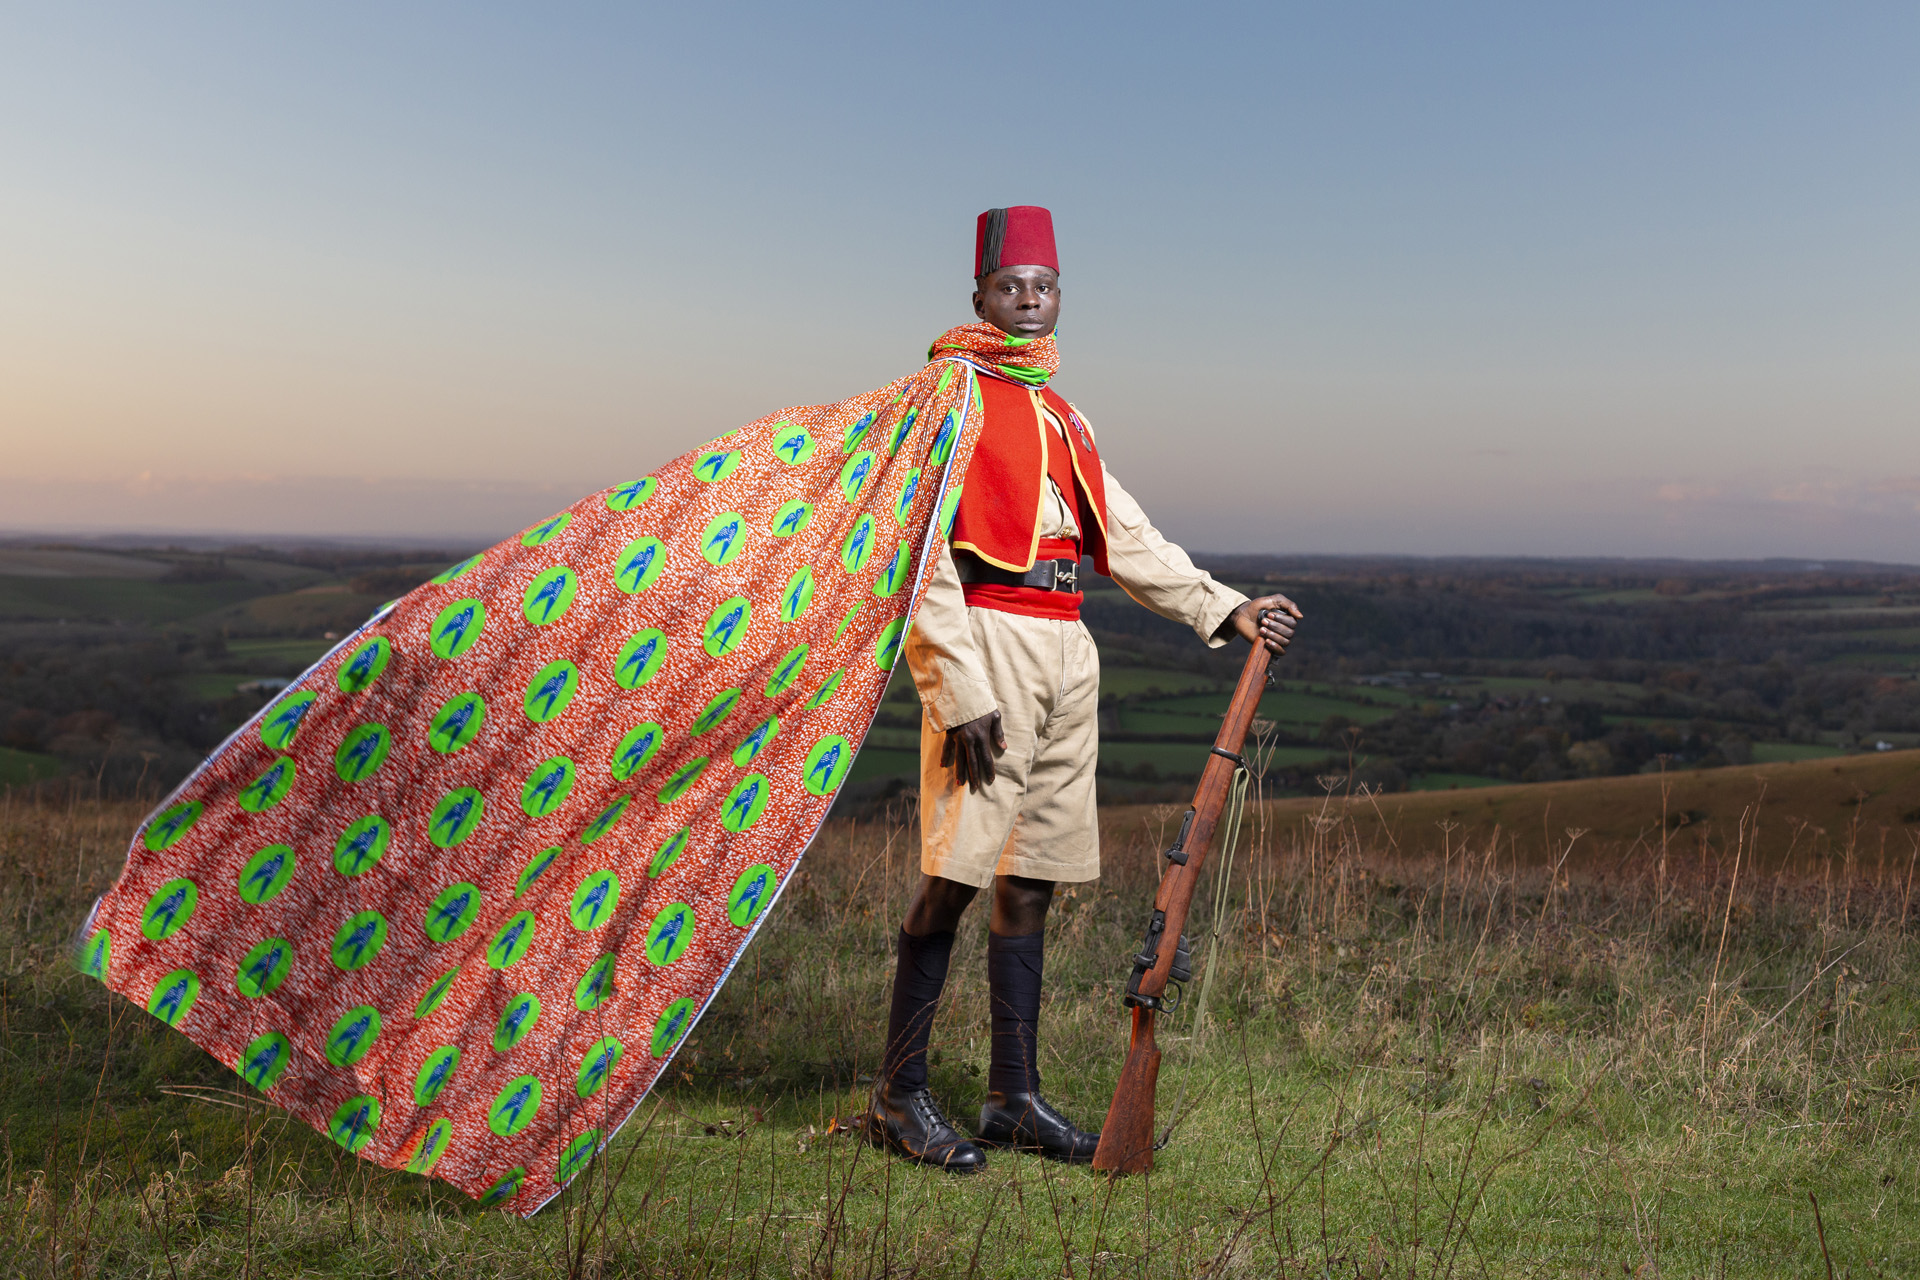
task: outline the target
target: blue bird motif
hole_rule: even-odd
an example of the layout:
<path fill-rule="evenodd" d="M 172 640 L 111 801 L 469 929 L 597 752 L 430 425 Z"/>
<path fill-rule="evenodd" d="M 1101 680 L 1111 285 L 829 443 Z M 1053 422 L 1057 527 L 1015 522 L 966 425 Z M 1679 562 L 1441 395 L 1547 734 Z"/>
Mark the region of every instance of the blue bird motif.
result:
<path fill-rule="evenodd" d="M 529 608 L 533 605 L 543 605 L 541 618 L 543 622 L 551 617 L 553 609 L 570 582 L 569 574 L 562 572 L 543 586 L 530 603 Z"/>
<path fill-rule="evenodd" d="M 596 923 L 599 912 L 604 906 L 613 882 L 609 879 L 599 881 L 581 902 L 579 910 L 587 911 L 587 922 L 590 927 Z"/>
<path fill-rule="evenodd" d="M 807 443 L 807 437 L 803 432 L 792 436 L 777 446 L 777 451 L 786 454 L 790 463 L 796 459 Z"/>
<path fill-rule="evenodd" d="M 260 865 L 247 880 L 246 887 L 258 886 L 263 893 L 278 876 L 288 854 L 283 850 Z"/>
<path fill-rule="evenodd" d="M 644 644 L 636 648 L 621 665 L 618 675 L 626 677 L 630 667 L 635 678 L 645 669 L 655 652 L 659 641 L 659 637 L 650 637 Z"/>
<path fill-rule="evenodd" d="M 503 960 L 512 955 L 530 922 L 524 918 L 516 921 L 508 930 L 504 931 L 491 949 L 498 951 Z M 520 1014 L 523 1015 L 527 1006 L 520 1007 Z"/>
<path fill-rule="evenodd" d="M 158 922 L 160 932 L 171 931 L 178 913 L 185 901 L 187 888 L 184 884 L 177 887 L 165 898 L 151 908 L 147 917 L 147 924 L 150 930 Z"/>
<path fill-rule="evenodd" d="M 665 1045 L 671 1046 L 674 1042 L 680 1029 L 683 1025 L 688 1014 L 688 1007 L 683 1005 L 675 1010 L 674 1015 L 668 1022 L 661 1032 L 662 1039 Z"/>
<path fill-rule="evenodd" d="M 329 1044 L 329 1049 L 334 1052 L 334 1056 L 343 1060 L 353 1055 L 371 1026 L 372 1014 L 362 1014 L 359 1018 L 335 1034 Z"/>
<path fill-rule="evenodd" d="M 522 1112 L 531 1095 L 532 1082 L 522 1084 L 497 1110 L 495 1118 L 500 1127 L 511 1129 L 517 1126 Z"/>
<path fill-rule="evenodd" d="M 510 1042 L 518 1038 L 522 1026 L 534 1007 L 531 1003 L 524 1000 L 511 1008 L 501 1026 L 502 1037 Z"/>
<path fill-rule="evenodd" d="M 795 582 L 785 601 L 785 610 L 787 614 L 794 615 L 799 612 L 808 583 L 804 577 Z"/>
<path fill-rule="evenodd" d="M 420 1160 L 430 1159 L 439 1145 L 445 1131 L 441 1127 L 435 1126 L 429 1129 L 423 1149 L 420 1156 Z"/>
<path fill-rule="evenodd" d="M 726 558 L 739 532 L 740 522 L 736 519 L 729 521 L 714 533 L 704 546 L 706 550 L 710 551 L 719 546 L 714 558 Z"/>
<path fill-rule="evenodd" d="M 376 732 L 358 739 L 341 759 L 341 764 L 350 773 L 350 780 L 357 781 L 385 741 L 383 734 Z"/>
<path fill-rule="evenodd" d="M 711 638 L 716 647 L 724 647 L 731 639 L 743 616 L 743 611 L 741 607 L 736 606 L 713 628 Z"/>
<path fill-rule="evenodd" d="M 743 821 L 750 817 L 760 790 L 760 782 L 756 777 L 735 799 L 728 807 L 725 815 L 728 819 L 737 817 Z"/>
<path fill-rule="evenodd" d="M 182 808 L 153 828 L 153 836 L 162 842 L 171 841 L 194 811 L 188 806 Z"/>
<path fill-rule="evenodd" d="M 357 872 L 379 837 L 382 828 L 377 824 L 373 824 L 361 831 L 347 844 L 342 853 L 350 858 L 350 867 Z"/>
<path fill-rule="evenodd" d="M 884 667 L 890 667 L 900 646 L 902 636 L 902 632 L 896 632 L 888 638 L 879 655 L 880 664 Z"/>
<path fill-rule="evenodd" d="M 686 912 L 676 911 L 651 944 L 649 951 L 657 949 L 663 957 L 672 954 L 673 948 L 682 933 L 686 919 Z"/>
<path fill-rule="evenodd" d="M 432 1102 L 444 1086 L 457 1060 L 456 1056 L 450 1055 L 438 1061 L 420 1090 L 428 1103 Z"/>
<path fill-rule="evenodd" d="M 179 1016 L 180 1007 L 186 996 L 189 988 L 189 980 L 185 976 L 174 983 L 154 1006 L 154 1013 L 170 1023 Z"/>
<path fill-rule="evenodd" d="M 806 515 L 807 509 L 803 506 L 798 506 L 788 512 L 777 527 L 775 532 L 783 534 L 797 530 L 802 519 Z"/>
<path fill-rule="evenodd" d="M 464 639 L 468 628 L 474 620 L 475 608 L 473 604 L 469 604 L 446 621 L 434 638 L 435 645 L 440 645 L 443 641 L 448 649 L 458 647 Z"/>
<path fill-rule="evenodd" d="M 357 684 L 364 680 L 372 669 L 379 650 L 377 645 L 370 645 L 357 654 L 349 663 L 344 673 L 349 683 Z"/>
<path fill-rule="evenodd" d="M 582 997 L 582 1003 L 589 1003 L 597 999 L 605 989 L 607 980 L 612 971 L 612 965 L 597 967 Z"/>
<path fill-rule="evenodd" d="M 720 470 L 725 464 L 729 455 L 725 453 L 715 453 L 707 456 L 700 464 L 698 470 L 707 474 L 710 479 L 718 475 Z"/>
<path fill-rule="evenodd" d="M 762 896 L 766 888 L 768 877 L 765 870 L 758 872 L 754 880 L 750 882 L 742 894 L 738 904 L 738 910 L 750 919 L 758 908 Z"/>
<path fill-rule="evenodd" d="M 836 742 L 825 752 L 808 772 L 807 779 L 810 784 L 815 780 L 816 775 L 820 776 L 822 786 L 830 784 L 841 755 L 841 745 Z"/>
<path fill-rule="evenodd" d="M 588 1092 L 598 1089 L 613 1064 L 615 1053 L 614 1046 L 608 1045 L 601 1049 L 583 1075 L 583 1082 L 589 1086 Z"/>
<path fill-rule="evenodd" d="M 291 704 L 285 707 L 269 721 L 267 728 L 270 732 L 290 735 L 302 721 L 307 713 L 318 703 L 314 699 Z"/>
<path fill-rule="evenodd" d="M 379 928 L 379 920 L 365 920 L 360 924 L 340 944 L 338 950 L 351 953 L 351 964 L 358 965 L 367 945 L 372 941 Z"/>
<path fill-rule="evenodd" d="M 631 504 L 647 486 L 647 478 L 642 478 L 615 491 L 612 499 L 623 504 Z"/>
<path fill-rule="evenodd" d="M 557 516 L 530 532 L 527 537 L 537 542 L 549 536 L 555 528 L 563 522 L 566 516 Z"/>
<path fill-rule="evenodd" d="M 451 836 L 458 832 L 471 812 L 474 802 L 474 797 L 470 795 L 461 797 L 430 829 L 437 833 L 443 826 L 447 828 L 447 834 Z"/>
<path fill-rule="evenodd" d="M 862 457 L 854 467 L 848 478 L 848 492 L 856 495 L 870 471 L 873 461 L 872 457 Z"/>
<path fill-rule="evenodd" d="M 466 701 L 456 708 L 439 724 L 433 729 L 433 736 L 442 739 L 449 745 L 458 740 L 464 732 L 480 705 L 477 701 Z"/>
<path fill-rule="evenodd" d="M 864 521 L 857 527 L 849 544 L 850 556 L 857 560 L 865 553 L 868 537 L 871 531 L 871 525 Z"/>
<path fill-rule="evenodd" d="M 433 917 L 432 924 L 435 930 L 443 932 L 452 928 L 459 923 L 471 904 L 472 892 L 464 889 L 461 893 L 436 910 Z"/>
<path fill-rule="evenodd" d="M 370 1115 L 370 1104 L 363 1103 L 352 1115 L 345 1124 L 344 1144 L 350 1149 L 357 1140 Z"/>
<path fill-rule="evenodd" d="M 776 682 L 783 685 L 791 680 L 808 655 L 804 653 L 797 653 L 788 659 L 777 671 L 774 678 Z"/>
<path fill-rule="evenodd" d="M 243 1078 L 258 1087 L 261 1080 L 265 1079 L 277 1063 L 283 1050 L 283 1042 L 274 1039 L 257 1054 L 248 1060 L 242 1072 Z"/>
<path fill-rule="evenodd" d="M 110 938 L 107 932 L 103 930 L 92 944 L 91 953 L 86 965 L 87 971 L 104 977 L 103 962 Z"/>
<path fill-rule="evenodd" d="M 621 570 L 620 575 L 622 582 L 630 578 L 636 587 L 649 570 L 659 548 L 658 544 L 647 546 L 635 553 Z"/>
<path fill-rule="evenodd" d="M 950 413 L 944 420 L 941 427 L 937 432 L 930 451 L 933 455 L 938 456 L 946 443 L 950 440 L 953 433 L 956 421 L 954 415 Z"/>
<path fill-rule="evenodd" d="M 243 790 L 242 795 L 243 802 L 250 798 L 256 803 L 263 802 L 277 788 L 289 762 L 283 759 Z"/>
<path fill-rule="evenodd" d="M 560 785 L 567 777 L 567 768 L 563 765 L 557 765 L 537 781 L 528 798 L 538 803 L 537 807 L 543 810 L 550 806 Z"/>
<path fill-rule="evenodd" d="M 702 733 L 711 728 L 727 715 L 738 701 L 739 695 L 738 691 L 732 691 L 701 715 L 692 727 L 695 734 Z"/>
<path fill-rule="evenodd" d="M 629 768 L 636 767 L 652 747 L 657 735 L 650 730 L 632 743 L 621 755 L 618 763 L 623 767 Z"/>
<path fill-rule="evenodd" d="M 283 948 L 276 944 L 247 969 L 247 976 L 257 989 L 263 987 L 276 969 L 284 952 Z"/>
<path fill-rule="evenodd" d="M 749 761 L 756 756 L 764 747 L 772 731 L 772 721 L 762 723 L 742 744 Z"/>

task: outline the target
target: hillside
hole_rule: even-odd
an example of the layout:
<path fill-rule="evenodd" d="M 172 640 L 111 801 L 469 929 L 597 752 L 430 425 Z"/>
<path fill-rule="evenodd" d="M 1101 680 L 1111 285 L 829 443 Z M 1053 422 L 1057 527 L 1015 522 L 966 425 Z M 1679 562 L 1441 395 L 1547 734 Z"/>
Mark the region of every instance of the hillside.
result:
<path fill-rule="evenodd" d="M 1703 842 L 1730 850 L 1744 812 L 1759 802 L 1758 857 L 1763 866 L 1843 854 L 1851 840 L 1858 861 L 1871 867 L 1883 856 L 1903 869 L 1920 843 L 1920 750 L 1902 750 L 1829 759 L 1462 790 L 1397 793 L 1363 798 L 1289 799 L 1272 802 L 1269 812 L 1284 826 L 1307 823 L 1323 812 L 1353 821 L 1363 842 L 1388 844 L 1410 852 L 1442 845 L 1441 823 L 1457 824 L 1451 840 L 1485 847 L 1496 825 L 1503 834 L 1503 859 L 1539 860 L 1546 849 L 1565 845 L 1568 829 L 1587 831 L 1575 848 L 1584 860 L 1626 857 L 1636 844 L 1658 847 L 1664 807 L 1673 847 L 1694 850 Z"/>

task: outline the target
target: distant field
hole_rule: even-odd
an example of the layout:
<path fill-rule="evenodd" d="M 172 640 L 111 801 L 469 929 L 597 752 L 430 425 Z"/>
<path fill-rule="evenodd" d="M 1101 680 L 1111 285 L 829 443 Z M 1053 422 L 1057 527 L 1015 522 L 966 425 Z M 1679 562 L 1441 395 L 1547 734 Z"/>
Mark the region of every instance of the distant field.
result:
<path fill-rule="evenodd" d="M 1430 773 L 1413 778 L 1408 785 L 1409 790 L 1422 792 L 1491 787 L 1504 785 L 1501 780 L 1468 774 L 1450 773 Z"/>
<path fill-rule="evenodd" d="M 1845 754 L 1840 748 L 1824 744 L 1780 743 L 1755 743 L 1752 747 L 1753 761 L 1757 764 L 1776 763 L 1833 757 Z"/>
<path fill-rule="evenodd" d="M 47 620 L 139 621 L 157 624 L 180 622 L 243 601 L 257 592 L 257 588 L 244 581 L 233 580 L 193 583 L 165 583 L 128 577 L 104 578 L 16 577 L 0 576 L 0 618 Z"/>
<path fill-rule="evenodd" d="M 334 646 L 335 641 L 301 639 L 243 639 L 231 641 L 228 645 L 229 652 L 236 657 L 286 662 L 304 670 L 314 664 Z"/>
<path fill-rule="evenodd" d="M 61 762 L 52 756 L 0 746 L 0 787 L 25 784 L 58 776 L 63 771 Z"/>
<path fill-rule="evenodd" d="M 1103 695 L 1126 696 L 1158 691 L 1169 695 L 1220 690 L 1230 692 L 1232 684 L 1198 673 L 1152 668 L 1124 667 L 1107 667 L 1102 665 L 1100 687 Z"/>

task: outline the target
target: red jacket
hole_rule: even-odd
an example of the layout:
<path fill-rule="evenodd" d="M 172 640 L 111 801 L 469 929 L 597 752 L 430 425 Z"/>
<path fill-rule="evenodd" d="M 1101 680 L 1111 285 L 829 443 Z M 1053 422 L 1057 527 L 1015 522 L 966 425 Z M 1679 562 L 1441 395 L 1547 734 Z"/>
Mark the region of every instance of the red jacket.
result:
<path fill-rule="evenodd" d="M 1102 466 L 1093 437 L 1071 405 L 1050 388 L 1030 388 L 983 373 L 977 379 L 985 421 L 966 476 L 949 538 L 952 548 L 968 551 L 999 568 L 1020 572 L 1031 569 L 1039 557 L 1045 479 L 1051 475 L 1064 496 L 1075 505 L 1084 553 L 1092 557 L 1098 573 L 1107 574 L 1106 507 Z M 1060 435 L 1046 422 L 1043 401 L 1067 426 L 1068 449 L 1059 448 Z"/>

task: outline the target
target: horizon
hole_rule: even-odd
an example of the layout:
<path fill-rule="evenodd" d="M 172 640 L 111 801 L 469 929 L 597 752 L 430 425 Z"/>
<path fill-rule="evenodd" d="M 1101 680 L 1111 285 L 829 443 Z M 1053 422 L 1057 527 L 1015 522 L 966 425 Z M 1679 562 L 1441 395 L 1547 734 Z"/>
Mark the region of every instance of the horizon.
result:
<path fill-rule="evenodd" d="M 155 13 L 132 6 L 13 13 L 0 22 L 0 143 L 13 197 L 0 206 L 0 520 L 33 533 L 497 539 L 786 404 L 833 402 L 912 371 L 929 339 L 965 315 L 974 215 L 992 203 L 1052 207 L 1065 266 L 1061 387 L 1095 424 L 1114 473 L 1171 539 L 1211 554 L 1514 556 L 1903 562 L 1919 554 L 1920 173 L 1896 163 L 1920 118 L 1920 11 L 1888 5 L 1815 12 L 1632 5 L 1586 14 L 1509 6 L 1215 9 L 1177 22 L 1150 8 L 1067 6 L 1023 18 L 1050 85 L 1041 125 L 1011 126 L 979 107 L 980 59 L 942 17 L 856 3 L 805 15 L 752 2 L 723 12 L 416 7 L 375 17 L 312 7 Z M 1022 163 L 984 176 L 979 161 L 1009 149 Z"/>

